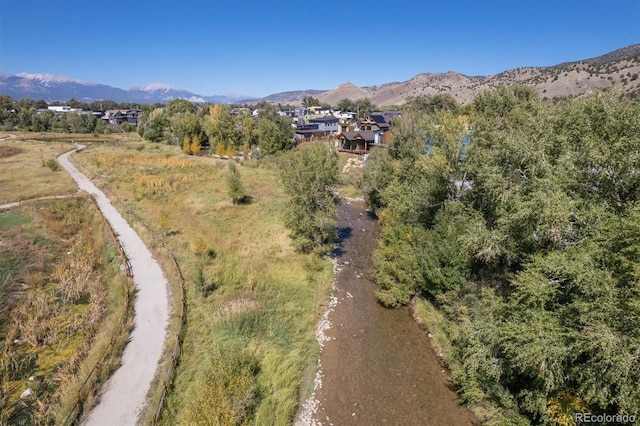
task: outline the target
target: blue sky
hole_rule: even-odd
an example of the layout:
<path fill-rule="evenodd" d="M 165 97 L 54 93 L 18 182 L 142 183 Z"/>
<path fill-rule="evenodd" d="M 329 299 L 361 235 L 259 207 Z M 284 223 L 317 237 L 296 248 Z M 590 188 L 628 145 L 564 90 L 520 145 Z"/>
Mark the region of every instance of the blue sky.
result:
<path fill-rule="evenodd" d="M 90 0 L 0 0 L 0 73 L 51 73 L 125 89 L 150 83 L 162 82 L 203 95 L 239 94 L 257 96 L 292 90 L 331 89 L 346 81 L 362 86 L 407 80 L 420 73 L 455 71 L 469 75 L 489 75 L 520 66 L 546 66 L 598 56 L 619 48 L 640 42 L 640 0 L 470 0 L 450 1 L 412 0 L 326 1 L 284 0 L 139 0 L 115 2 Z"/>

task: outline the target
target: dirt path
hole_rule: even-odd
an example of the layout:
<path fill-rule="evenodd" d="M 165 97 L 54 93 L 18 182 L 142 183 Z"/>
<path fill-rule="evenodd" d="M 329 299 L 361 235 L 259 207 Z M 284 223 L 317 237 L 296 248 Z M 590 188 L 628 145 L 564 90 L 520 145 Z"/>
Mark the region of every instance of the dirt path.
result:
<path fill-rule="evenodd" d="M 82 423 L 89 425 L 131 425 L 136 424 L 138 416 L 145 405 L 147 392 L 157 369 L 167 335 L 167 328 L 169 317 L 168 284 L 160 267 L 138 235 L 112 205 L 103 192 L 99 189 L 69 161 L 69 157 L 75 150 L 58 156 L 58 161 L 70 174 L 82 190 L 94 195 L 100 209 L 115 231 L 131 263 L 136 291 L 134 310 L 134 328 L 130 336 L 130 340 L 123 353 L 121 365 L 103 387 L 98 404 Z"/>
<path fill-rule="evenodd" d="M 411 318 L 407 309 L 385 309 L 375 299 L 371 254 L 376 245 L 379 229 L 376 221 L 368 216 L 362 202 L 346 202 L 338 206 L 338 223 L 343 238 L 337 264 L 335 297 L 337 302 L 330 310 L 324 322 L 331 327 L 324 332 L 327 340 L 322 350 L 320 374 L 316 378 L 316 389 L 313 396 L 305 405 L 313 413 L 298 420 L 297 425 L 462 425 L 479 424 L 477 418 L 460 403 L 457 394 L 449 387 L 448 378 L 431 347 L 427 336 Z"/>
<path fill-rule="evenodd" d="M 4 204 L 0 204 L 0 210 L 9 210 L 27 203 L 39 201 L 50 200 L 58 200 L 72 198 L 86 195 L 82 191 L 78 191 L 78 192 L 70 194 L 65 194 L 49 196 L 39 197 Z"/>

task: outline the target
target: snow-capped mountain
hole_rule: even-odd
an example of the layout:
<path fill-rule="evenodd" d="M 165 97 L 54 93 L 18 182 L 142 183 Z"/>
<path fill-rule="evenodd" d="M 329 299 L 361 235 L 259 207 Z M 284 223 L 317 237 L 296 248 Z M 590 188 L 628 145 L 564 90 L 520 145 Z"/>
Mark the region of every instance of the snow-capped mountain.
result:
<path fill-rule="evenodd" d="M 248 96 L 228 95 L 203 96 L 163 83 L 154 83 L 125 90 L 107 85 L 88 82 L 61 75 L 20 73 L 14 75 L 0 73 L 0 95 L 7 95 L 16 100 L 27 98 L 49 101 L 66 101 L 72 98 L 89 103 L 99 100 L 112 100 L 116 102 L 153 103 L 165 103 L 170 100 L 181 98 L 197 103 L 211 102 L 216 103 L 230 103 L 249 98 Z"/>
<path fill-rule="evenodd" d="M 175 99 L 185 99 L 195 103 L 203 103 L 208 102 L 206 98 L 164 83 L 152 83 L 146 85 L 135 87 L 129 89 L 129 93 L 143 93 L 150 97 L 162 99 L 164 102 Z"/>
<path fill-rule="evenodd" d="M 17 73 L 16 76 L 25 78 L 31 80 L 37 81 L 43 85 L 47 85 L 65 83 L 76 83 L 82 85 L 90 85 L 91 83 L 81 80 L 71 78 L 66 76 L 61 75 L 49 74 L 38 73 L 34 74 L 24 73 Z"/>
<path fill-rule="evenodd" d="M 159 91 L 166 92 L 180 90 L 180 89 L 165 83 L 153 83 L 132 88 L 128 90 L 138 90 L 148 92 L 155 92 Z"/>
<path fill-rule="evenodd" d="M 33 74 L 21 73 L 16 75 L 0 74 L 0 95 L 8 95 L 17 100 L 24 98 L 42 99 L 46 101 L 64 101 L 73 98 L 86 102 L 91 102 L 102 99 L 110 99 L 119 102 L 128 102 L 133 101 L 127 91 L 109 86 L 77 80 L 68 77 L 49 74 Z"/>

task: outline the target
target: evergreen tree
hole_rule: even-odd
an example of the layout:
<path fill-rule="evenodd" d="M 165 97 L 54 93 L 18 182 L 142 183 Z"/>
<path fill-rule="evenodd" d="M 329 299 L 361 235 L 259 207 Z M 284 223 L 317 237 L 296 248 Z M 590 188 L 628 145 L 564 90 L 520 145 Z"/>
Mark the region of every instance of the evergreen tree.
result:
<path fill-rule="evenodd" d="M 229 160 L 226 178 L 228 195 L 230 196 L 234 205 L 238 204 L 238 202 L 244 198 L 246 194 L 245 193 L 244 185 L 243 185 L 240 174 L 236 166 L 235 162 Z"/>

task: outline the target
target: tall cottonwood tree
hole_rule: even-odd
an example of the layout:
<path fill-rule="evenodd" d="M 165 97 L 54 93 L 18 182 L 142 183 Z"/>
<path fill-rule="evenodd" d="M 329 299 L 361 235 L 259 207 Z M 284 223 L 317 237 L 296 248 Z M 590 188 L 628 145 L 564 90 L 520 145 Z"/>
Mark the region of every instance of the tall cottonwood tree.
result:
<path fill-rule="evenodd" d="M 445 356 L 465 402 L 493 407 L 494 413 L 509 413 L 503 421 L 569 424 L 577 411 L 605 414 L 640 414 L 640 333 L 635 325 L 640 319 L 640 237 L 639 216 L 640 103 L 609 92 L 554 104 L 537 99 L 529 87 L 502 87 L 476 97 L 470 109 L 468 148 L 459 150 L 460 127 L 449 113 L 405 114 L 394 126 L 394 138 L 386 155 L 372 156 L 364 172 L 377 182 L 372 187 L 383 227 L 380 248 L 374 253 L 380 300 L 391 307 L 408 303 L 413 297 L 427 297 L 447 316 L 452 349 Z M 470 185 L 454 185 L 465 175 Z"/>
<path fill-rule="evenodd" d="M 202 132 L 198 116 L 193 112 L 184 112 L 180 111 L 168 116 L 170 143 L 178 145 L 187 137 L 191 138 L 200 135 Z"/>
<path fill-rule="evenodd" d="M 165 131 L 168 126 L 168 121 L 160 108 L 156 108 L 148 113 L 143 113 L 138 125 L 138 133 L 144 138 L 153 142 L 159 142 L 163 140 L 165 135 Z"/>
<path fill-rule="evenodd" d="M 292 149 L 295 145 L 294 136 L 294 131 L 291 125 L 291 121 L 285 117 L 278 116 L 273 107 L 268 106 L 260 111 L 256 132 L 258 144 L 262 154 L 267 155 L 274 154 L 278 152 Z"/>
<path fill-rule="evenodd" d="M 208 138 L 211 146 L 222 144 L 226 147 L 230 146 L 237 147 L 239 140 L 235 125 L 228 106 L 216 104 L 209 107 L 208 114 L 203 119 L 203 128 Z"/>
<path fill-rule="evenodd" d="M 331 188 L 338 182 L 338 168 L 337 153 L 322 143 L 316 142 L 288 153 L 280 159 L 280 178 L 285 192 L 289 198 L 285 211 L 285 224 L 290 229 L 294 246 L 300 251 L 326 253 L 337 238 L 336 221 L 336 199 Z"/>

